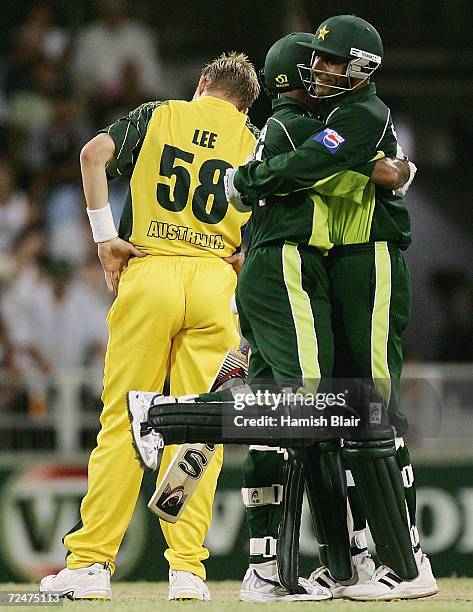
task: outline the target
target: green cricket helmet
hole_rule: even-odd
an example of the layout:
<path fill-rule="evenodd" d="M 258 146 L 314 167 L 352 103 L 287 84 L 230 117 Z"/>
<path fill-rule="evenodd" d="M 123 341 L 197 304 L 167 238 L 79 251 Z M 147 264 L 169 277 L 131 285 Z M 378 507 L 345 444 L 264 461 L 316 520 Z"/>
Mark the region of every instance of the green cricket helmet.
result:
<path fill-rule="evenodd" d="M 308 47 L 313 50 L 312 64 L 316 55 L 323 55 L 338 58 L 347 64 L 345 74 L 347 86 L 325 84 L 335 92 L 323 97 L 332 97 L 351 90 L 362 81 L 368 79 L 381 65 L 384 53 L 382 41 L 378 32 L 370 23 L 355 15 L 340 15 L 329 18 L 321 24 L 310 42 L 302 41 L 298 45 Z M 302 81 L 310 94 L 315 98 L 315 80 L 318 75 L 327 74 L 331 75 L 335 73 L 312 69 L 312 65 L 305 65 L 299 66 Z"/>
<path fill-rule="evenodd" d="M 313 39 L 313 35 L 309 33 L 296 32 L 287 35 L 275 42 L 269 50 L 266 56 L 264 69 L 259 72 L 260 82 L 268 96 L 272 98 L 276 97 L 280 93 L 304 88 L 298 68 L 298 64 L 309 64 L 312 56 L 312 51 L 301 43 L 310 43 Z"/>

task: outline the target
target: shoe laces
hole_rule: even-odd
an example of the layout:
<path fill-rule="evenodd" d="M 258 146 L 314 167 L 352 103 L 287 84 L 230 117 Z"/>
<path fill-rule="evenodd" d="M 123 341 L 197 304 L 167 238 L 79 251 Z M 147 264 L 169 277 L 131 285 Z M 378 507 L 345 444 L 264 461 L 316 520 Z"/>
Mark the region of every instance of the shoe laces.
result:
<path fill-rule="evenodd" d="M 311 584 L 308 579 L 301 577 L 299 577 L 298 584 L 304 588 L 312 590 L 314 587 L 315 586 Z"/>
<path fill-rule="evenodd" d="M 180 579 L 179 578 L 179 574 L 181 574 L 182 579 L 183 578 L 187 579 L 191 581 L 196 585 L 200 585 L 201 578 L 191 572 L 187 572 L 182 570 L 171 570 L 169 580 L 172 585 L 176 580 Z M 183 575 L 182 574 L 185 574 L 185 576 Z"/>
<path fill-rule="evenodd" d="M 321 577 L 325 577 L 326 575 L 330 576 L 328 568 L 326 566 L 322 566 L 320 567 L 315 569 L 311 574 L 309 578 L 309 581 L 316 580 Z"/>
<path fill-rule="evenodd" d="M 326 593 L 328 589 L 318 584 L 314 584 L 307 579 L 305 578 L 300 577 L 298 581 L 299 586 L 303 587 L 306 591 L 308 595 L 315 592 L 319 594 Z"/>
<path fill-rule="evenodd" d="M 164 441 L 164 440 L 161 434 L 156 432 L 153 429 L 152 436 L 153 450 L 157 452 L 161 451 L 164 447 L 165 446 Z"/>
<path fill-rule="evenodd" d="M 371 583 L 375 582 L 386 574 L 393 571 L 386 565 L 381 565 L 375 570 L 370 580 Z"/>

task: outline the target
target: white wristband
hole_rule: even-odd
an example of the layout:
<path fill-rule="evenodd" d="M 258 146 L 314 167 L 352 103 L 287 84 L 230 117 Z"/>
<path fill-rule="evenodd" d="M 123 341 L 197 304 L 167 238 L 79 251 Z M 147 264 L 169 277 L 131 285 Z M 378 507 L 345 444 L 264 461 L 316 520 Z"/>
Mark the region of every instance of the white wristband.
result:
<path fill-rule="evenodd" d="M 92 231 L 94 243 L 98 243 L 108 241 L 118 236 L 112 214 L 109 202 L 106 206 L 99 209 L 91 209 L 87 208 L 87 212 Z"/>

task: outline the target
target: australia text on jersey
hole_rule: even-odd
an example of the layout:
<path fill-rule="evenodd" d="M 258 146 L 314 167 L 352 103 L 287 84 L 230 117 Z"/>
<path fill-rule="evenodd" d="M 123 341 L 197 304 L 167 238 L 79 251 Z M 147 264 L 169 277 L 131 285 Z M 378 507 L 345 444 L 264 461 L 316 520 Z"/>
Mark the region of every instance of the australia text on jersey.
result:
<path fill-rule="evenodd" d="M 147 236 L 155 238 L 184 241 L 199 246 L 215 249 L 225 249 L 225 243 L 221 234 L 208 234 L 196 232 L 189 227 L 167 223 L 155 220 L 151 220 L 148 230 Z"/>

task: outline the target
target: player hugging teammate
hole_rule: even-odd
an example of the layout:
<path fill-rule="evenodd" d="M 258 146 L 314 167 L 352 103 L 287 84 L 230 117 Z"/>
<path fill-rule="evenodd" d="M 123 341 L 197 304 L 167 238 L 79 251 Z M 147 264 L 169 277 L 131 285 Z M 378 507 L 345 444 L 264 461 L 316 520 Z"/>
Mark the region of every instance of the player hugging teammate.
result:
<path fill-rule="evenodd" d="M 389 110 L 377 96 L 372 77 L 383 61 L 383 43 L 374 27 L 359 17 L 343 15 L 325 20 L 314 34 L 290 34 L 274 44 L 268 53 L 262 78 L 274 109 L 258 140 L 253 161 L 233 171 L 226 163 L 199 173 L 191 208 L 200 222 L 201 234 L 208 233 L 206 223 L 218 230 L 220 206 L 207 207 L 211 193 L 218 204 L 225 170 L 226 199 L 240 215 L 252 214 L 252 239 L 236 290 L 241 331 L 251 347 L 245 393 L 289 387 L 303 394 L 331 389 L 330 379 L 347 380 L 349 405 L 361 415 L 365 428 L 322 440 L 304 439 L 287 432 L 279 440 L 223 435 L 222 425 L 233 409 L 231 390 L 181 397 L 160 395 L 157 382 L 127 386 L 147 390 L 127 392 L 134 441 L 143 465 L 165 468 L 171 460 L 169 444 L 230 442 L 251 445 L 244 466 L 243 501 L 246 507 L 250 539 L 250 558 L 239 596 L 243 601 L 293 601 L 338 598 L 369 600 L 424 597 L 438 591 L 428 560 L 421 551 L 415 524 L 415 497 L 412 468 L 402 437 L 407 425 L 399 407 L 399 381 L 402 365 L 401 337 L 410 313 L 410 278 L 402 253 L 410 241 L 409 215 L 403 197 L 416 171 L 399 150 Z M 166 210 L 166 223 L 186 210 L 187 196 L 179 202 L 186 165 L 193 161 L 183 147 L 162 149 L 160 175 L 177 180 L 172 194 L 167 180 L 161 184 L 158 200 Z M 303 487 L 307 489 L 322 564 L 307 580 L 298 576 L 297 554 Z M 151 252 L 170 237 L 146 207 L 153 198 L 143 199 L 144 216 L 125 238 L 143 237 Z M 202 520 L 202 513 L 189 494 L 183 518 L 189 526 Z M 140 151 L 131 186 L 147 176 L 151 159 Z M 380 564 L 377 570 L 366 548 L 365 523 L 370 527 Z M 301 403 L 264 407 L 281 415 L 298 415 Z M 214 134 L 196 127 L 194 145 L 209 148 Z M 166 109 L 144 113 L 159 143 L 158 115 L 168 113 Z M 179 249 L 187 250 L 189 234 L 181 222 L 173 231 L 172 240 L 183 234 Z M 196 579 L 204 576 L 199 557 L 188 570 Z M 381 406 L 376 428 L 368 417 L 373 406 Z M 185 391 L 199 393 L 211 380 L 210 371 L 204 382 Z M 198 583 L 195 598 L 209 599 L 208 590 Z M 130 288 L 131 272 L 119 283 L 122 292 Z M 192 247 L 205 247 L 203 240 L 192 234 Z M 136 163 L 135 147 L 130 146 L 130 165 Z M 216 481 L 215 458 L 207 464 Z M 347 525 L 347 499 L 350 504 L 350 530 Z M 70 547 L 76 537 L 73 532 L 66 541 Z M 232 233 L 225 243 L 237 244 Z M 160 463 L 163 446 L 166 460 Z M 206 509 L 211 495 L 205 494 Z"/>
<path fill-rule="evenodd" d="M 239 210 L 252 210 L 252 236 L 249 252 L 238 282 L 237 299 L 242 334 L 250 341 L 249 384 L 254 387 L 260 379 L 272 380 L 280 386 L 297 383 L 308 388 L 330 377 L 373 381 L 370 391 L 357 392 L 366 411 L 374 398 L 381 401 L 389 416 L 389 427 L 378 430 L 383 436 L 335 439 L 314 443 L 302 452 L 266 446 L 263 439 L 251 447 L 244 468 L 243 500 L 246 506 L 250 536 L 250 565 L 243 581 L 240 598 L 249 601 L 324 599 L 332 596 L 366 600 L 422 597 L 438 592 L 428 559 L 421 552 L 415 525 L 415 496 L 408 452 L 402 439 L 406 424 L 399 407 L 399 379 L 402 365 L 401 336 L 410 314 L 410 280 L 402 252 L 410 242 L 409 218 L 402 191 L 392 192 L 399 175 L 389 176 L 388 168 L 373 170 L 378 152 L 394 157 L 399 152 L 389 110 L 380 100 L 370 77 L 383 61 L 383 47 L 378 33 L 370 24 L 354 16 L 337 16 L 322 23 L 315 35 L 289 35 L 274 45 L 267 56 L 263 81 L 273 100 L 273 114 L 262 131 L 252 163 L 227 174 L 227 196 Z M 296 530 L 300 495 L 296 494 L 303 468 L 323 565 L 306 580 L 294 578 L 294 541 L 287 537 L 288 523 Z M 179 441 L 217 442 L 218 415 L 228 410 L 224 403 L 205 406 L 204 402 L 223 398 L 200 396 L 186 410 L 193 420 L 177 434 Z M 149 421 L 167 440 L 174 440 L 172 426 L 178 423 L 177 411 L 166 398 L 154 398 Z M 376 569 L 367 549 L 364 529 L 367 518 L 381 565 Z M 349 485 L 352 529 L 347 533 L 345 485 Z M 302 89 L 297 63 L 307 89 Z M 314 108 L 307 93 L 318 102 Z"/>

